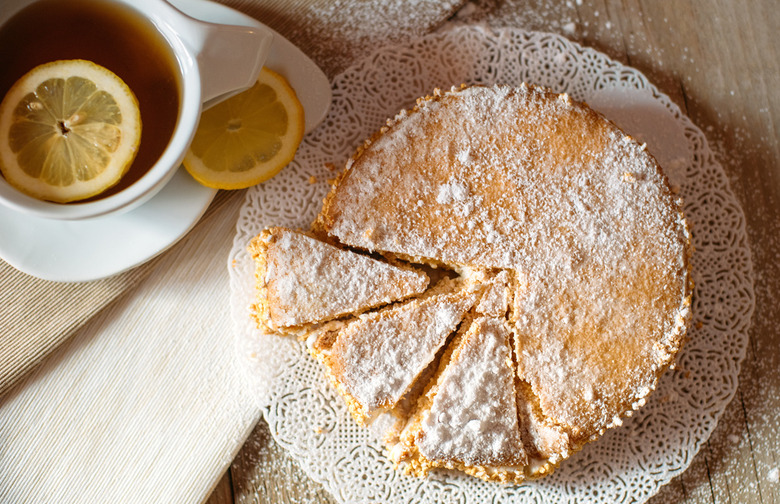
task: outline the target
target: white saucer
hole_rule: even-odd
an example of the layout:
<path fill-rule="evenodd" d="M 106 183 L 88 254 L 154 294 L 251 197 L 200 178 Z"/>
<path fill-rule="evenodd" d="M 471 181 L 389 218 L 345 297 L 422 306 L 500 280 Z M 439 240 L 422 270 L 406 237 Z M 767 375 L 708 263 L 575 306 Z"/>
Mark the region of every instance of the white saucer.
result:
<path fill-rule="evenodd" d="M 130 212 L 77 221 L 50 220 L 25 215 L 0 205 L 0 257 L 18 270 L 46 280 L 61 281 L 87 281 L 108 277 L 148 261 L 180 240 L 199 220 L 216 194 L 216 190 L 204 187 L 194 181 L 181 167 L 168 184 L 148 202 Z M 274 40 L 265 65 L 285 76 L 295 90 L 305 110 L 307 133 L 325 117 L 331 101 L 331 90 L 327 77 L 305 54 L 275 31 Z M 193 17 L 209 21 L 231 24 L 245 24 L 249 17 L 225 6 L 204 0 L 172 0 L 172 4 Z"/>

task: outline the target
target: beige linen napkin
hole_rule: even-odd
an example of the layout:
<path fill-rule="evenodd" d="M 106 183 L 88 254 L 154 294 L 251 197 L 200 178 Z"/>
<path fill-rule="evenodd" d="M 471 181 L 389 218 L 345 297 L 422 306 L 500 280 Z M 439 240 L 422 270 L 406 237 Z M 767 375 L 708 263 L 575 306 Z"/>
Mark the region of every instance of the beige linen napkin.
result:
<path fill-rule="evenodd" d="M 85 323 L 91 316 L 109 303 L 124 291 L 137 284 L 144 277 L 149 268 L 138 268 L 108 279 L 83 283 L 60 283 L 41 280 L 18 271 L 5 262 L 0 260 L 0 397 L 4 394 L 18 378 L 33 368 L 46 355 L 76 329 Z"/>
<path fill-rule="evenodd" d="M 93 316 L 123 293 L 131 289 L 146 277 L 155 264 L 155 260 L 123 273 L 105 279 L 88 282 L 72 283 L 45 281 L 18 271 L 0 259 L 0 398 L 4 395 L 15 383 L 38 365 L 50 353 Z M 238 194 L 219 192 L 210 206 L 204 218 L 221 208 L 230 197 L 238 197 Z"/>
<path fill-rule="evenodd" d="M 242 442 L 260 415 L 253 390 L 245 385 L 241 368 L 237 366 L 229 313 L 227 259 L 243 194 L 238 192 L 203 219 L 197 228 L 152 264 L 144 279 L 89 320 L 0 400 L 0 503 L 114 504 L 159 503 L 195 503 L 204 500 L 232 460 Z"/>

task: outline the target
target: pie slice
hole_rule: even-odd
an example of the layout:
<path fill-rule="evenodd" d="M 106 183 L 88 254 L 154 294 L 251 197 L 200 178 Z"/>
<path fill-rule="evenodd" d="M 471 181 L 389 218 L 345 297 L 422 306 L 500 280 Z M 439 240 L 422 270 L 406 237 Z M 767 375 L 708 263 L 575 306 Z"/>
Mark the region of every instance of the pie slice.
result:
<path fill-rule="evenodd" d="M 304 326 L 330 320 L 348 314 L 355 314 L 424 292 L 430 282 L 426 274 L 411 268 L 393 265 L 325 243 L 305 234 L 281 227 L 274 227 L 265 230 L 251 241 L 248 249 L 256 264 L 257 299 L 253 309 L 256 321 L 273 331 L 292 332 Z"/>
<path fill-rule="evenodd" d="M 510 331 L 504 319 L 479 317 L 460 330 L 459 341 L 454 342 L 436 381 L 419 401 L 419 409 L 401 435 L 399 444 L 391 449 L 391 457 L 411 474 L 424 475 L 432 468 L 439 467 L 460 470 L 483 479 L 518 482 L 524 480 L 528 457 L 521 434 L 516 403 L 515 376 L 510 343 Z"/>
<path fill-rule="evenodd" d="M 566 430 L 543 415 L 538 400 L 527 383 L 519 381 L 516 384 L 518 414 L 525 448 L 528 455 L 529 463 L 525 470 L 526 477 L 530 479 L 538 478 L 551 473 L 559 465 L 561 461 L 569 457 L 580 446 L 574 447 Z"/>
<path fill-rule="evenodd" d="M 474 304 L 477 296 L 471 289 L 459 287 L 461 283 L 445 278 L 424 296 L 374 312 L 362 315 L 352 322 L 343 324 L 341 330 L 320 332 L 320 338 L 309 346 L 311 352 L 324 364 L 332 382 L 345 399 L 351 413 L 361 425 L 368 423 L 378 414 L 394 408 L 412 386 L 415 380 L 433 360 L 449 335 L 454 333 L 466 313 Z M 331 346 L 322 343 L 322 338 L 330 340 Z"/>

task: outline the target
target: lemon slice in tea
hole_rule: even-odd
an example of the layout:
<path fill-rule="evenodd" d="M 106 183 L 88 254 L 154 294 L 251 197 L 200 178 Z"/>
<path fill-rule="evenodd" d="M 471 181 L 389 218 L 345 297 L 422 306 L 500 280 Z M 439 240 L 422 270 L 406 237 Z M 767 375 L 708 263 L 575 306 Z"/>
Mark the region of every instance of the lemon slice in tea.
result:
<path fill-rule="evenodd" d="M 36 67 L 22 77 L 12 86 L 0 105 L 0 169 L 8 182 L 21 191 L 36 198 L 62 203 L 80 200 L 97 195 L 116 184 L 129 168 L 138 150 L 141 134 L 141 119 L 137 100 L 126 84 L 108 69 L 86 60 L 59 60 Z"/>
<path fill-rule="evenodd" d="M 184 160 L 184 166 L 195 179 L 205 186 L 220 189 L 241 189 L 260 183 L 274 176 L 292 160 L 304 134 L 304 111 L 294 91 L 284 77 L 264 67 L 255 86 L 204 111 L 192 144 Z"/>

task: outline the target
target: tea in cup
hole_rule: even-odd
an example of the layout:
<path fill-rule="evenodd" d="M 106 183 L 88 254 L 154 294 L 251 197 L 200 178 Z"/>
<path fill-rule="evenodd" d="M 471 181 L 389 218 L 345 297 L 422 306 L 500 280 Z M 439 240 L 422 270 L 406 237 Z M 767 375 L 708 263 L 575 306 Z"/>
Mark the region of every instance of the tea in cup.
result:
<path fill-rule="evenodd" d="M 164 186 L 177 170 L 193 138 L 204 103 L 210 105 L 250 87 L 256 80 L 270 49 L 273 34 L 260 24 L 249 20 L 242 26 L 214 24 L 194 19 L 162 0 L 86 0 L 4 0 L 0 13 L 0 68 L 4 69 L 0 79 L 0 97 L 5 96 L 16 80 L 38 65 L 52 61 L 76 59 L 88 60 L 106 68 L 122 79 L 136 96 L 141 115 L 142 131 L 137 153 L 130 168 L 115 186 L 87 200 L 64 204 L 40 200 L 22 193 L 0 176 L 0 203 L 26 214 L 55 219 L 82 219 L 133 208 L 146 201 Z"/>

